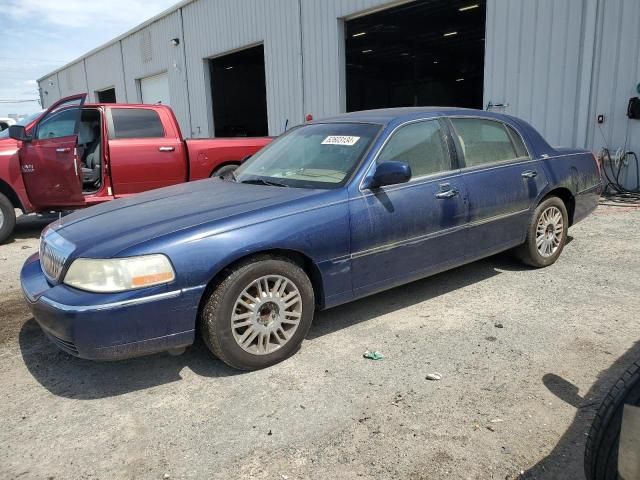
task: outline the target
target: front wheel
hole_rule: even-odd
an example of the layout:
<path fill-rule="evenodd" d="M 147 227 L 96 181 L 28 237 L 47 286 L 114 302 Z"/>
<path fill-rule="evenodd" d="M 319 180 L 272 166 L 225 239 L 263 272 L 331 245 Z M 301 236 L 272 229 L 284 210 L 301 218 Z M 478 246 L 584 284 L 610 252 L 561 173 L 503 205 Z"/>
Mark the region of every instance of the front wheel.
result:
<path fill-rule="evenodd" d="M 226 278 L 210 293 L 202 311 L 200 321 L 203 339 L 213 354 L 232 367 L 244 370 L 255 370 L 273 365 L 287 358 L 298 350 L 311 324 L 314 312 L 314 295 L 311 283 L 304 271 L 296 264 L 284 258 L 265 256 L 239 265 L 231 270 Z"/>
<path fill-rule="evenodd" d="M 14 206 L 6 196 L 0 193 L 0 243 L 4 242 L 11 234 L 15 227 L 16 219 Z"/>
<path fill-rule="evenodd" d="M 553 196 L 547 198 L 539 204 L 533 215 L 527 231 L 526 242 L 517 249 L 517 253 L 523 262 L 534 267 L 545 267 L 554 263 L 560 255 L 566 242 L 568 229 L 568 216 L 565 204 L 560 198 Z"/>

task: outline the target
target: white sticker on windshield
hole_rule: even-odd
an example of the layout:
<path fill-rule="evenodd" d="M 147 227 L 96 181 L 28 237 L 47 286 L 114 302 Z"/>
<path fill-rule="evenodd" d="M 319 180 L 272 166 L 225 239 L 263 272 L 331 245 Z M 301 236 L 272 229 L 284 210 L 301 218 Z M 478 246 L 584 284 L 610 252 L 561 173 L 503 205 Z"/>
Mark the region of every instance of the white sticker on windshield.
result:
<path fill-rule="evenodd" d="M 356 144 L 360 137 L 354 136 L 327 136 L 321 143 L 324 145 L 337 145 L 352 146 Z"/>

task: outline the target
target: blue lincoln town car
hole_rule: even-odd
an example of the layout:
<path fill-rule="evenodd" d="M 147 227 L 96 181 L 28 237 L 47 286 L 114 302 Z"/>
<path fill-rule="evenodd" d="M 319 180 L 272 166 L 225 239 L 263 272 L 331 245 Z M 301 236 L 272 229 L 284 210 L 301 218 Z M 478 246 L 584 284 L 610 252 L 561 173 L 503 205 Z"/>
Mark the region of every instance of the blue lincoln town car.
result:
<path fill-rule="evenodd" d="M 326 309 L 512 248 L 528 266 L 543 267 L 555 263 L 565 245 L 568 228 L 597 208 L 601 185 L 598 166 L 592 154 L 586 150 L 552 148 L 529 124 L 511 116 L 475 110 L 447 108 L 405 108 L 351 113 L 293 128 L 243 164 L 231 178 L 207 180 L 160 189 L 77 212 L 54 223 L 42 233 L 40 251 L 27 259 L 21 274 L 22 289 L 34 316 L 48 337 L 67 353 L 90 359 L 116 359 L 189 346 L 199 331 L 211 351 L 226 364 L 246 370 L 268 367 L 288 357 L 299 348 L 309 328 L 316 309 Z"/>

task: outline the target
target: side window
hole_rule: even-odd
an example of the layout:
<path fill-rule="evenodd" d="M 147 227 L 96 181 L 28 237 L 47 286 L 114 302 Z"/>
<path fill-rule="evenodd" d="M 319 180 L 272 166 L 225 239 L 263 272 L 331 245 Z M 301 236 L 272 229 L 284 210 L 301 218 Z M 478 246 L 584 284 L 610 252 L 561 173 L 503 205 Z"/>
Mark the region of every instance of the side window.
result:
<path fill-rule="evenodd" d="M 80 116 L 82 100 L 77 98 L 62 103 L 57 107 L 50 111 L 39 121 L 35 135 L 35 140 L 60 138 L 74 135 L 76 132 L 76 126 Z"/>
<path fill-rule="evenodd" d="M 513 160 L 523 156 L 522 151 L 526 152 L 523 145 L 520 145 L 520 153 L 516 148 L 507 129 L 502 123 L 490 120 L 470 118 L 452 118 L 451 120 L 461 145 L 463 152 L 466 166 L 469 167 L 503 161 Z"/>
<path fill-rule="evenodd" d="M 165 136 L 163 127 L 161 121 L 157 112 L 150 109 L 139 109 L 131 108 L 123 109 L 113 108 L 111 112 L 113 123 L 113 138 L 117 139 L 128 138 L 156 138 Z"/>
<path fill-rule="evenodd" d="M 401 161 L 410 165 L 413 177 L 418 177 L 439 172 L 446 171 L 451 169 L 450 157 L 444 143 L 439 122 L 435 120 L 430 120 L 410 124 L 398 129 L 384 147 L 378 158 L 377 163 L 388 161 Z"/>

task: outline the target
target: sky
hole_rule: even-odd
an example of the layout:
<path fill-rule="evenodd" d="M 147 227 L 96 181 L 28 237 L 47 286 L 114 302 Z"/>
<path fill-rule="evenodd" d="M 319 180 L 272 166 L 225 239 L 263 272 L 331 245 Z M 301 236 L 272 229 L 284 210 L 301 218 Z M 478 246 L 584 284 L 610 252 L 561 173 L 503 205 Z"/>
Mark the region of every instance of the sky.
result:
<path fill-rule="evenodd" d="M 24 115 L 42 110 L 37 101 L 9 103 L 5 101 L 39 99 L 37 79 L 91 50 L 105 43 L 175 4 L 179 0 L 0 0 L 0 32 L 3 38 L 0 49 L 0 118 L 12 113 Z"/>

